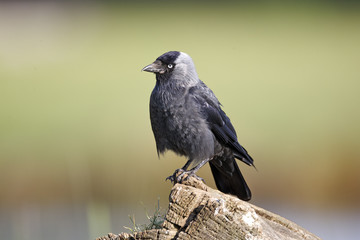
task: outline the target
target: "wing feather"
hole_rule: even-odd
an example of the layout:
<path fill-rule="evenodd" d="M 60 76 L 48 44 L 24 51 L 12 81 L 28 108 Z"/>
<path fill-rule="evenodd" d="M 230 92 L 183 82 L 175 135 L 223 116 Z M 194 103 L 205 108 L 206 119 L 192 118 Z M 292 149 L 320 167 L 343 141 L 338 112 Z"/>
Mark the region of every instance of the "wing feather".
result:
<path fill-rule="evenodd" d="M 207 97 L 202 97 L 198 95 L 194 95 L 196 96 L 196 101 L 200 104 L 202 113 L 208 123 L 210 128 L 217 139 L 221 144 L 233 150 L 234 156 L 245 163 L 249 165 L 253 165 L 253 160 L 244 148 L 238 143 L 237 136 L 236 132 L 230 120 L 222 109 L 221 110 L 220 104 L 216 104 Z"/>

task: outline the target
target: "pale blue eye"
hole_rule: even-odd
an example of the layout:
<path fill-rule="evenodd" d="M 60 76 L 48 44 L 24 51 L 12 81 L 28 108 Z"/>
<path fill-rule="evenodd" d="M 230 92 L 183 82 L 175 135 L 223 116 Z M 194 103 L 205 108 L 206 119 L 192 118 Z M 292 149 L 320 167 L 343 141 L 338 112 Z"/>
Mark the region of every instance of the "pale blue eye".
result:
<path fill-rule="evenodd" d="M 171 69 L 173 66 L 172 64 L 168 64 L 168 66 L 167 67 Z"/>

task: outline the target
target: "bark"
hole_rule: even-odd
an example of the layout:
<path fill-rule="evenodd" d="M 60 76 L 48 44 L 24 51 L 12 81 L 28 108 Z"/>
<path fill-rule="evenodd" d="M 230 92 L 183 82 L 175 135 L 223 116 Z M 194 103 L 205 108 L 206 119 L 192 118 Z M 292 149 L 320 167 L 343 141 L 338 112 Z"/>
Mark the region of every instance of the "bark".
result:
<path fill-rule="evenodd" d="M 244 239 L 248 240 L 253 239 L 275 240 L 279 239 L 301 239 L 314 240 L 320 238 L 292 222 L 282 217 L 230 195 L 224 194 L 207 186 L 202 182 L 192 177 L 180 184 L 175 184 L 170 193 L 170 201 L 165 221 L 162 229 L 156 229 L 139 232 L 134 234 L 122 233 L 118 235 L 112 234 L 96 239 L 99 240 L 129 240 L 133 239 L 144 240 L 165 240 L 176 239 L 180 240 L 201 239 L 211 240 L 240 239 Z"/>

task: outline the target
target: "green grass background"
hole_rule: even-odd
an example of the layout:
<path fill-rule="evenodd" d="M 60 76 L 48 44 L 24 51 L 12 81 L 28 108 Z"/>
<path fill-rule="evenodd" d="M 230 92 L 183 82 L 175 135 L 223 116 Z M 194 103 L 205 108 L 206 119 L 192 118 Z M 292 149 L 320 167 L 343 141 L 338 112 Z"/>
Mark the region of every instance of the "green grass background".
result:
<path fill-rule="evenodd" d="M 239 163 L 253 193 L 253 203 L 260 204 L 275 203 L 314 208 L 342 208 L 358 209 L 360 198 L 360 179 L 358 171 L 360 164 L 360 93 L 360 20 L 358 8 L 332 4 L 248 4 L 186 3 L 179 5 L 163 2 L 155 3 L 138 2 L 131 4 L 110 4 L 68 5 L 52 3 L 0 4 L 0 169 L 0 205 L 4 208 L 15 208 L 28 204 L 52 205 L 57 204 L 89 204 L 90 214 L 104 213 L 109 205 L 133 206 L 141 202 L 155 204 L 159 195 L 165 208 L 171 184 L 163 180 L 186 161 L 170 152 L 158 160 L 149 120 L 149 97 L 155 82 L 154 76 L 139 70 L 164 52 L 172 50 L 184 51 L 193 57 L 200 77 L 217 95 L 238 133 L 240 142 L 254 158 L 258 171 Z M 214 186 L 209 168 L 205 166 L 200 172 L 210 186 Z"/>

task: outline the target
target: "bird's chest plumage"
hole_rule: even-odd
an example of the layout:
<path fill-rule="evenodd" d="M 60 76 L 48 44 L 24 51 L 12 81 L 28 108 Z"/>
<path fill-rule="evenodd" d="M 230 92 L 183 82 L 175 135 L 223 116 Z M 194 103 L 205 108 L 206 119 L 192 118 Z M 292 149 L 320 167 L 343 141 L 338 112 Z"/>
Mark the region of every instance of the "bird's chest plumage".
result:
<path fill-rule="evenodd" d="M 166 137 L 168 139 L 173 138 L 173 140 L 178 140 L 183 137 L 187 135 L 189 130 L 197 125 L 201 124 L 202 120 L 198 118 L 199 112 L 195 106 L 191 106 L 190 101 L 183 90 L 176 93 L 161 92 L 154 92 L 151 97 L 150 103 L 150 107 L 151 121 L 155 128 L 153 130 L 160 133 L 162 137 Z"/>
<path fill-rule="evenodd" d="M 173 91 L 160 90 L 155 88 L 151 96 L 150 103 L 150 114 L 152 127 L 159 152 L 163 152 L 167 149 L 172 150 L 178 154 L 187 156 L 191 158 L 204 158 L 213 153 L 213 146 L 210 145 L 213 141 L 213 137 L 210 131 L 205 120 L 201 115 L 200 108 L 195 103 L 192 97 L 188 94 L 188 90 L 184 88 Z"/>

